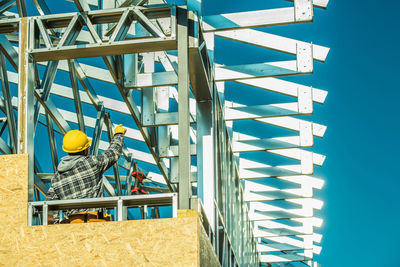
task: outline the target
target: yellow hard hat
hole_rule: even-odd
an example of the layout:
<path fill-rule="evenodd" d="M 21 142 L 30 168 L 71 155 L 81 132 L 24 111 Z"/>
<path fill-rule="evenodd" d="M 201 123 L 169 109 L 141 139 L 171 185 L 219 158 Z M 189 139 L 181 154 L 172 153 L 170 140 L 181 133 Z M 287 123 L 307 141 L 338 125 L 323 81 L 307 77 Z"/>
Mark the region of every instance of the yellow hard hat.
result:
<path fill-rule="evenodd" d="M 65 152 L 70 153 L 77 153 L 82 151 L 86 149 L 90 146 L 91 142 L 91 141 L 86 135 L 86 134 L 81 131 L 77 130 L 72 130 L 68 132 L 64 135 L 63 141 L 63 145 L 62 147 Z"/>

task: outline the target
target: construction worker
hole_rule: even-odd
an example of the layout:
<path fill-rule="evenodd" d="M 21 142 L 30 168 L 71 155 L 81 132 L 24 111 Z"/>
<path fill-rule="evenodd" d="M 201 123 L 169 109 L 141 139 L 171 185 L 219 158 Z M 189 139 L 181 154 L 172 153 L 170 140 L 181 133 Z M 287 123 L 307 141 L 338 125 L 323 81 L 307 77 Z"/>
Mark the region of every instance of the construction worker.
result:
<path fill-rule="evenodd" d="M 62 149 L 69 154 L 62 158 L 52 179 L 52 184 L 48 192 L 47 200 L 54 200 L 77 199 L 103 197 L 104 193 L 104 186 L 102 180 L 105 171 L 117 162 L 122 153 L 123 139 L 126 129 L 120 124 L 115 128 L 114 135 L 111 141 L 108 149 L 98 156 L 89 155 L 89 149 L 91 141 L 84 133 L 78 130 L 72 130 L 64 135 Z M 74 223 L 81 222 L 104 221 L 103 213 L 103 209 L 75 209 L 66 212 L 67 222 Z M 53 214 L 54 223 L 59 223 L 60 219 L 57 214 Z"/>

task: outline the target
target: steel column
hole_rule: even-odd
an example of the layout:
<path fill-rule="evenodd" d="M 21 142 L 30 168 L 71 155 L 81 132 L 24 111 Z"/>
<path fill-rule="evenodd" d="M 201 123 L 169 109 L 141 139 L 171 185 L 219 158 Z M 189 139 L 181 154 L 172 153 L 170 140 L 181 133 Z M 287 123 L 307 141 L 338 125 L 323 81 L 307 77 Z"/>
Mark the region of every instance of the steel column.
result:
<path fill-rule="evenodd" d="M 188 47 L 188 13 L 186 8 L 180 7 L 177 10 L 177 35 L 178 57 L 178 94 L 179 98 L 178 109 L 178 122 L 179 129 L 178 133 L 179 141 L 179 200 L 179 209 L 190 209 L 191 186 L 190 179 L 191 172 L 190 153 L 190 134 L 189 97 L 189 76 Z"/>
<path fill-rule="evenodd" d="M 28 162 L 28 200 L 33 201 L 34 179 L 34 121 L 33 117 L 34 113 L 33 107 L 34 101 L 34 65 L 28 51 L 33 40 L 30 39 L 30 33 L 32 29 L 32 19 L 25 18 L 21 18 L 19 27 L 19 45 L 21 53 L 19 53 L 19 73 L 18 96 L 18 154 L 28 154 L 29 161 Z"/>
<path fill-rule="evenodd" d="M 212 115 L 212 101 L 208 101 L 197 103 L 197 144 L 196 148 L 197 156 L 197 170 L 198 196 L 202 201 L 204 208 L 206 214 L 212 229 L 214 231 L 215 227 L 214 208 L 214 201 L 215 197 L 214 190 L 214 173 L 215 163 L 213 155 L 210 151 L 213 151 L 213 145 L 214 147 L 213 138 Z"/>

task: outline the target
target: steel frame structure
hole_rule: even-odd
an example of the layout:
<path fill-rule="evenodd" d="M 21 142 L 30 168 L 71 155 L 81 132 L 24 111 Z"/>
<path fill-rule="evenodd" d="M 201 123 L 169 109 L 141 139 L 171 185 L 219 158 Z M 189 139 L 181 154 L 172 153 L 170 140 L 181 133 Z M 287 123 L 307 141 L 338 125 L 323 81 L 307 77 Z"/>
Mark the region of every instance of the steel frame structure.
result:
<path fill-rule="evenodd" d="M 294 5 L 289 7 L 207 16 L 203 16 L 201 0 L 172 1 L 154 0 L 74 0 L 75 12 L 60 14 L 52 14 L 45 0 L 33 0 L 38 16 L 29 16 L 24 0 L 9 0 L 0 2 L 0 74 L 2 91 L 0 102 L 0 150 L 2 154 L 29 153 L 29 201 L 40 201 L 46 194 L 52 174 L 44 172 L 40 166 L 49 163 L 39 153 L 45 144 L 35 142 L 40 127 L 46 128 L 51 156 L 51 165 L 55 171 L 59 159 L 60 137 L 73 127 L 94 134 L 90 153 L 95 155 L 106 148 L 116 121 L 129 126 L 126 137 L 129 141 L 119 162 L 114 166 L 112 174 L 103 176 L 105 191 L 114 199 L 129 195 L 132 178 L 130 174 L 136 161 L 154 166 L 150 174 L 160 193 L 178 192 L 178 209 L 199 209 L 204 215 L 205 226 L 222 266 L 295 266 L 299 265 L 316 266 L 313 255 L 319 254 L 321 247 L 316 245 L 323 237 L 313 231 L 323 222 L 313 214 L 322 207 L 323 202 L 314 198 L 313 189 L 322 189 L 323 181 L 313 175 L 314 165 L 323 165 L 325 156 L 310 151 L 314 137 L 322 137 L 327 127 L 298 117 L 312 115 L 314 102 L 322 105 L 327 95 L 326 91 L 286 80 L 282 76 L 312 74 L 314 60 L 323 62 L 330 50 L 325 47 L 276 35 L 255 28 L 313 22 L 313 8 L 326 8 L 329 0 L 294 0 Z M 219 38 L 296 56 L 294 60 L 236 65 L 223 65 L 215 60 L 215 42 Z M 295 98 L 297 102 L 255 105 L 226 100 L 232 83 Z M 236 125 L 242 121 L 256 121 L 261 129 L 265 125 L 290 130 L 298 135 L 263 138 L 251 131 L 238 131 Z M 298 165 L 271 164 L 262 158 L 255 160 L 248 156 L 258 152 L 299 161 Z M 67 74 L 70 85 L 57 83 L 56 75 Z M 101 84 L 114 93 L 101 95 L 95 84 Z M 111 121 L 111 113 L 119 114 L 117 120 Z M 272 181 L 284 182 L 284 186 L 275 186 Z M 67 108 L 67 103 L 73 103 L 73 108 Z M 15 5 L 18 12 L 11 12 Z M 95 57 L 93 61 L 83 60 Z"/>

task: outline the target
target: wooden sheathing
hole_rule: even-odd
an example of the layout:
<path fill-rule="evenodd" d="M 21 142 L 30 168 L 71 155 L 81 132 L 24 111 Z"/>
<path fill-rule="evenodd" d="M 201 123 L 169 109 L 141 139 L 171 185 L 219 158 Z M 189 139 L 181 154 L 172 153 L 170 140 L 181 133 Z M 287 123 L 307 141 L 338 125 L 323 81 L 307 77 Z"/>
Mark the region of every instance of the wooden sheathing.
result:
<path fill-rule="evenodd" d="M 0 266 L 11 266 L 220 266 L 201 224 L 197 212 L 191 212 L 177 218 L 114 222 L 83 224 L 36 226 L 28 226 L 27 219 L 27 209 L 28 155 L 24 154 L 0 156 Z"/>

